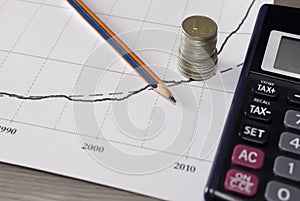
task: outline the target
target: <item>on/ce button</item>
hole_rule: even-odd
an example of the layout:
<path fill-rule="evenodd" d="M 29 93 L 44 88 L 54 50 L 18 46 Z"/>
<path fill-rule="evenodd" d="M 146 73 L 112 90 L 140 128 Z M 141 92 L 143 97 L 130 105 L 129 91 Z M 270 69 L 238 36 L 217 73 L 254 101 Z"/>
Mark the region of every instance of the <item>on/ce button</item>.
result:
<path fill-rule="evenodd" d="M 255 175 L 245 172 L 234 169 L 232 169 L 227 172 L 224 184 L 224 188 L 228 191 L 229 191 L 243 195 L 247 197 L 252 197 L 256 195 L 259 183 L 259 182 L 258 178 Z"/>

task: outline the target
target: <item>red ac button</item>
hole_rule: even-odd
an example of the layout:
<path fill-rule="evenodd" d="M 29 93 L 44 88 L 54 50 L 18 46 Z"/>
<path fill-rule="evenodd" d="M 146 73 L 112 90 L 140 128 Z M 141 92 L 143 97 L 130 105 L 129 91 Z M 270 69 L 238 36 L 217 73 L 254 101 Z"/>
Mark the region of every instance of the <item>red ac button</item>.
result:
<path fill-rule="evenodd" d="M 254 148 L 242 145 L 238 145 L 236 146 L 235 147 L 232 156 L 232 162 L 234 165 L 238 165 L 246 167 L 253 169 L 259 169 L 263 166 L 264 158 L 264 154 L 261 150 Z"/>

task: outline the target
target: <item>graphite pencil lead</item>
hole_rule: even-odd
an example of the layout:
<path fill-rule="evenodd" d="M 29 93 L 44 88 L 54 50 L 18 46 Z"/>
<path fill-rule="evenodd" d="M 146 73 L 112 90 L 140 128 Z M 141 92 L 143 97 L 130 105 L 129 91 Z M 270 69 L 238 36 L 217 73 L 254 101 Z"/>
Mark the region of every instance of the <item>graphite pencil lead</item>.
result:
<path fill-rule="evenodd" d="M 175 105 L 176 103 L 176 99 L 172 96 L 168 98 L 174 103 Z"/>
<path fill-rule="evenodd" d="M 169 100 L 174 103 L 176 103 L 176 101 L 170 90 L 168 88 L 163 82 L 160 82 L 154 90 L 156 91 L 163 96 Z"/>

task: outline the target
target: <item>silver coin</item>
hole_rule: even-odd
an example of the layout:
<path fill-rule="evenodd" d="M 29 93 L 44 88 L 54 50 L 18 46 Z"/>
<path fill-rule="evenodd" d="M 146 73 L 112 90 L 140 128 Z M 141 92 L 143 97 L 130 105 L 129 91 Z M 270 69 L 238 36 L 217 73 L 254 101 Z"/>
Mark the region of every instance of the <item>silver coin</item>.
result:
<path fill-rule="evenodd" d="M 207 17 L 203 16 L 191 16 L 184 20 L 182 24 L 182 34 L 178 57 L 178 61 L 179 71 L 186 77 L 191 78 L 197 80 L 203 80 L 207 79 L 211 77 L 215 74 L 217 67 L 218 56 L 218 52 L 216 48 L 217 42 L 217 33 L 218 29 L 217 25 L 214 21 Z"/>
<path fill-rule="evenodd" d="M 183 33 L 187 35 L 189 37 L 193 39 L 197 39 L 201 41 L 211 40 L 211 39 L 216 37 L 218 29 L 217 24 L 211 19 L 207 17 L 203 16 L 190 16 L 183 21 L 182 26 Z"/>

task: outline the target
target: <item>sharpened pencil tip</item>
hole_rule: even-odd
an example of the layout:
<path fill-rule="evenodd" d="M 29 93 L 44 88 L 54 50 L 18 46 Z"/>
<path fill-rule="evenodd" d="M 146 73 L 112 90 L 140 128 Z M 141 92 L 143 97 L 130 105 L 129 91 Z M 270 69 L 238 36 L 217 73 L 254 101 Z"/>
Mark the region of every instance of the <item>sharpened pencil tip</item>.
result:
<path fill-rule="evenodd" d="M 160 82 L 157 86 L 158 87 L 154 88 L 158 93 L 174 104 L 176 104 L 176 101 L 174 97 L 171 92 L 164 83 Z"/>
<path fill-rule="evenodd" d="M 175 105 L 176 103 L 176 101 L 174 97 L 172 96 L 170 96 L 169 98 Z"/>

